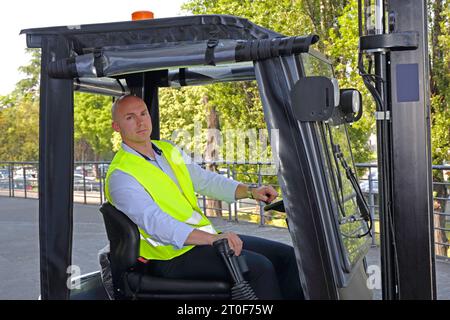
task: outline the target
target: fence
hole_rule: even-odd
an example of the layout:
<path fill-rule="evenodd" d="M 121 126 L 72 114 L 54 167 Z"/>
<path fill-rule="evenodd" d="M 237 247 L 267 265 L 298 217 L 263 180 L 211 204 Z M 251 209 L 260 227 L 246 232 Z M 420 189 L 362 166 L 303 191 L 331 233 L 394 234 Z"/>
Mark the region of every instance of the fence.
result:
<path fill-rule="evenodd" d="M 199 205 L 207 215 L 221 216 L 231 221 L 243 220 L 276 227 L 286 227 L 285 214 L 274 211 L 264 212 L 264 204 L 248 199 L 239 200 L 231 204 L 207 198 L 203 195 L 197 195 Z M 450 256 L 450 199 L 449 195 L 450 191 L 450 166 L 433 165 L 433 173 L 442 172 L 443 181 L 433 181 L 434 190 L 441 189 L 440 193 L 434 193 L 434 218 L 436 255 L 446 258 Z M 38 198 L 38 162 L 0 162 L 0 196 Z M 75 166 L 73 183 L 74 187 L 74 202 L 89 204 L 102 204 L 106 199 L 104 190 L 106 174 L 109 162 L 76 162 Z M 275 166 L 270 163 L 249 163 L 225 162 L 209 163 L 203 162 L 198 164 L 203 167 L 212 166 L 221 174 L 231 179 L 257 185 L 270 184 L 281 194 L 276 175 Z M 374 221 L 374 227 L 375 235 L 372 239 L 372 244 L 377 245 L 379 236 L 378 173 L 376 164 L 355 164 L 360 174 L 360 186 L 367 199 L 371 215 Z"/>

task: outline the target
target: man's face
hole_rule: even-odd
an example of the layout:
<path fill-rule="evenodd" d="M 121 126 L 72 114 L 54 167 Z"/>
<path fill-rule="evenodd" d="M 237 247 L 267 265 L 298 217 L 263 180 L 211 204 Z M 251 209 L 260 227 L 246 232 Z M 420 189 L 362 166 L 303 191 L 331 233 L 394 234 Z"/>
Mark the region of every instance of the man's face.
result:
<path fill-rule="evenodd" d="M 122 139 L 125 143 L 130 142 L 137 143 L 141 143 L 149 140 L 152 129 L 151 117 L 150 116 L 146 105 L 142 99 L 135 97 L 126 97 L 120 102 L 115 111 L 115 114 L 112 125 L 113 129 L 121 134 Z"/>

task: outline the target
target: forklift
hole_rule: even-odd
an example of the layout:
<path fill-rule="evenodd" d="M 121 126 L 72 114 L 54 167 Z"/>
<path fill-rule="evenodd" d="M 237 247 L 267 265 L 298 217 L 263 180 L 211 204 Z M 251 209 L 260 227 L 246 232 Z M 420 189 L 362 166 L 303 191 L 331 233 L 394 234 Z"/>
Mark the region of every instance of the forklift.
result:
<path fill-rule="evenodd" d="M 72 290 L 68 284 L 72 251 L 73 211 L 74 127 L 73 95 L 75 90 L 118 97 L 127 94 L 137 95 L 146 102 L 153 122 L 152 139 L 160 140 L 158 90 L 162 87 L 176 87 L 234 81 L 256 81 L 262 103 L 267 130 L 278 130 L 279 140 L 270 142 L 278 163 L 277 177 L 284 199 L 264 208 L 286 212 L 305 299 L 341 300 L 372 299 L 365 260 L 373 234 L 373 222 L 357 179 L 347 127 L 361 118 L 363 111 L 361 94 L 353 88 L 340 89 L 331 63 L 313 47 L 320 39 L 315 35 L 288 37 L 238 17 L 227 15 L 197 15 L 158 19 L 147 19 L 123 22 L 28 29 L 24 30 L 28 48 L 41 48 L 39 167 L 39 218 L 41 299 L 107 299 L 100 272 L 81 277 L 81 288 Z M 359 0 L 359 70 L 365 84 L 376 102 L 378 169 L 380 176 L 380 235 L 382 299 L 436 299 L 435 261 L 433 245 L 432 175 L 431 170 L 427 34 L 426 1 L 376 0 Z"/>

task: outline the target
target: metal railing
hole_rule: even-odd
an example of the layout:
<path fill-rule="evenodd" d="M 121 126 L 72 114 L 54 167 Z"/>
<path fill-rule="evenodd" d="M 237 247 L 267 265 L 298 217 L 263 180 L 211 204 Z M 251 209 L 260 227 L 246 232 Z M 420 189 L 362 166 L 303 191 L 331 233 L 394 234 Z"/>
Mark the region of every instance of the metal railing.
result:
<path fill-rule="evenodd" d="M 439 186 L 445 195 L 444 197 L 433 192 L 434 235 L 435 241 L 435 252 L 437 257 L 447 259 L 450 257 L 450 165 L 432 165 L 433 174 L 442 170 L 443 181 L 433 181 L 433 191 Z M 362 190 L 366 196 L 371 216 L 374 222 L 374 228 L 375 232 L 372 241 L 372 245 L 379 245 L 379 216 L 378 193 L 378 172 L 376 164 L 360 163 L 355 166 L 360 170 L 366 172 L 359 180 Z"/>
<path fill-rule="evenodd" d="M 38 198 L 38 162 L 0 162 L 0 195 L 7 195 L 10 197 Z"/>
<path fill-rule="evenodd" d="M 231 204 L 223 201 L 216 201 L 198 193 L 197 197 L 199 206 L 207 215 L 224 217 L 231 221 L 249 221 L 265 225 L 270 225 L 276 227 L 286 227 L 286 214 L 274 211 L 264 212 L 264 204 L 250 199 L 241 199 Z M 38 162 L 0 162 L 0 196 L 32 198 L 38 198 Z M 105 180 L 109 162 L 101 161 L 97 162 L 76 162 L 74 168 L 74 202 L 88 204 L 100 204 L 106 201 L 105 190 Z M 434 196 L 435 243 L 437 255 L 446 258 L 450 257 L 450 196 L 450 165 L 433 165 L 433 171 L 442 171 L 444 176 L 448 176 L 447 180 L 433 182 L 434 187 L 439 186 L 447 190 L 444 197 L 438 195 Z M 271 184 L 281 195 L 281 191 L 277 181 L 275 166 L 271 163 L 264 163 L 258 162 L 250 163 L 228 162 L 200 162 L 200 166 L 215 165 L 219 173 L 229 178 L 246 183 L 251 183 L 258 185 Z M 362 191 L 366 195 L 371 215 L 374 222 L 374 236 L 371 241 L 373 245 L 379 245 L 379 217 L 378 194 L 378 177 L 376 164 L 361 163 L 355 165 L 360 174 L 359 179 Z"/>

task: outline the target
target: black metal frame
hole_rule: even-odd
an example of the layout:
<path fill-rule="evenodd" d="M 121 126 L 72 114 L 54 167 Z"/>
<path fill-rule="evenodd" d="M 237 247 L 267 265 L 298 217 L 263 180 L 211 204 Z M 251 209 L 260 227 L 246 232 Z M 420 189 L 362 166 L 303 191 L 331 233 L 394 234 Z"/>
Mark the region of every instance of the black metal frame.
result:
<path fill-rule="evenodd" d="M 396 234 L 398 267 L 401 271 L 398 276 L 399 299 L 436 299 L 435 265 L 433 233 L 433 209 L 430 130 L 430 110 L 427 29 L 427 12 L 426 1 L 417 0 L 409 1 L 409 5 L 405 6 L 404 2 L 397 0 L 391 0 L 387 9 L 398 13 L 396 21 L 396 32 L 407 31 L 414 25 L 419 26 L 418 31 L 420 39 L 418 49 L 413 51 L 391 52 L 388 71 L 391 76 L 391 87 L 389 103 L 392 109 L 392 144 L 393 192 L 394 234 Z M 402 80 L 397 72 L 398 67 L 407 64 L 418 64 L 418 101 L 399 102 L 397 97 L 398 89 L 396 80 Z M 409 186 L 409 191 L 404 186 Z"/>
<path fill-rule="evenodd" d="M 384 299 L 436 299 L 435 258 L 433 243 L 433 225 L 432 180 L 430 143 L 430 109 L 428 76 L 427 7 L 426 1 L 410 0 L 407 5 L 402 0 L 389 0 L 385 9 L 383 1 L 376 1 L 381 7 L 376 18 L 383 22 L 378 34 L 361 37 L 361 49 L 368 49 L 374 56 L 377 79 L 376 88 L 381 98 L 381 103 L 377 103 L 377 124 L 378 158 L 380 173 L 380 210 L 382 278 Z"/>
<path fill-rule="evenodd" d="M 49 78 L 45 68 L 52 59 L 66 57 L 69 53 L 68 46 L 65 41 L 52 37 L 42 37 L 42 44 L 40 94 L 39 180 L 39 221 L 41 277 L 41 299 L 66 299 L 70 296 L 67 286 L 67 269 L 61 269 L 61 265 L 70 266 L 72 254 L 73 204 L 73 151 L 74 145 L 73 80 L 58 80 Z"/>

